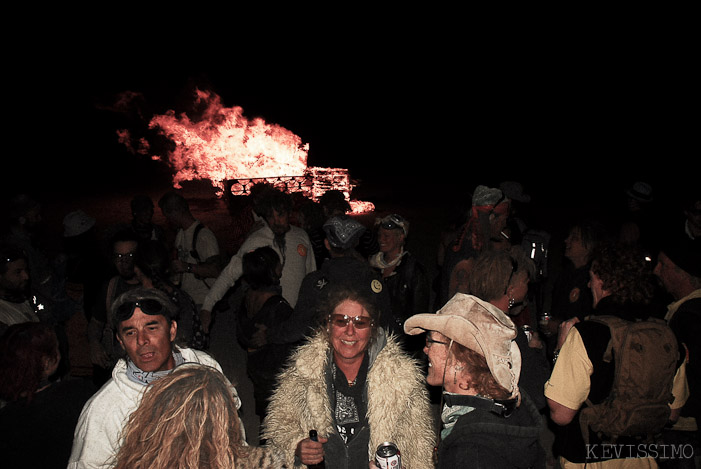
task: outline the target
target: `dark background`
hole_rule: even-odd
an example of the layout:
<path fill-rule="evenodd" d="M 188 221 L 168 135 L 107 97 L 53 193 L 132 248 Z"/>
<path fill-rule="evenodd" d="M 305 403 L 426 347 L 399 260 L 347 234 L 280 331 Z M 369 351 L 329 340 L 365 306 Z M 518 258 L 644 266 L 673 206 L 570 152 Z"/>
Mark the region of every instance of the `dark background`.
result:
<path fill-rule="evenodd" d="M 455 200 L 469 204 L 469 194 L 478 183 L 493 186 L 508 178 L 521 181 L 534 199 L 553 210 L 618 203 L 623 191 L 638 179 L 652 183 L 658 201 L 675 201 L 678 189 L 696 183 L 698 151 L 695 139 L 696 74 L 684 51 L 681 32 L 663 42 L 660 30 L 649 30 L 647 36 L 619 32 L 615 38 L 599 30 L 565 36 L 566 23 L 552 36 L 541 30 L 499 39 L 496 31 L 475 41 L 457 32 L 434 34 L 407 30 L 370 41 L 358 29 L 341 44 L 327 32 L 305 42 L 293 35 L 272 37 L 270 29 L 255 35 L 231 27 L 225 40 L 175 25 L 145 34 L 150 25 L 133 28 L 94 24 L 87 34 L 71 35 L 71 22 L 60 33 L 45 35 L 38 46 L 9 47 L 4 76 L 6 126 L 3 156 L 3 193 L 38 192 L 52 198 L 89 194 L 106 194 L 169 182 L 169 170 L 164 164 L 131 154 L 116 139 L 116 129 L 144 127 L 154 113 L 189 111 L 195 86 L 219 94 L 225 106 L 241 106 L 248 118 L 260 116 L 293 132 L 310 145 L 308 166 L 345 167 L 358 182 L 358 198 L 375 202 L 386 200 L 434 204 Z M 126 113 L 112 110 L 117 96 L 127 91 L 140 94 L 140 105 Z"/>

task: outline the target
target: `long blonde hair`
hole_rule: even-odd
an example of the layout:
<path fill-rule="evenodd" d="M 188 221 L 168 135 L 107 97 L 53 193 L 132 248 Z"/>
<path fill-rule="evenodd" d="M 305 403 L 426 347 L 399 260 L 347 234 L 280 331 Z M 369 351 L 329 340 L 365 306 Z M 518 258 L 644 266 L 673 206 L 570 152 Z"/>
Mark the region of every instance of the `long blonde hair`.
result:
<path fill-rule="evenodd" d="M 139 406 L 131 415 L 124 429 L 124 442 L 117 455 L 116 469 L 230 469 L 236 467 L 236 459 L 244 453 L 240 449 L 243 444 L 240 429 L 240 422 L 230 384 L 226 377 L 216 369 L 203 365 L 185 364 L 178 367 L 171 373 L 155 382 L 147 389 Z"/>

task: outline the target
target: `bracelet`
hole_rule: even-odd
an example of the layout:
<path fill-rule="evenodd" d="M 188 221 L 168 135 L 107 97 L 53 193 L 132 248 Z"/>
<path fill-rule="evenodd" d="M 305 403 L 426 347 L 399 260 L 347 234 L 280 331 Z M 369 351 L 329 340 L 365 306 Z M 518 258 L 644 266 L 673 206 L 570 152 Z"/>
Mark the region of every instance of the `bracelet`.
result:
<path fill-rule="evenodd" d="M 558 358 L 560 352 L 559 348 L 558 350 L 555 350 L 553 354 L 553 361 L 552 359 L 553 365 L 554 365 Z"/>

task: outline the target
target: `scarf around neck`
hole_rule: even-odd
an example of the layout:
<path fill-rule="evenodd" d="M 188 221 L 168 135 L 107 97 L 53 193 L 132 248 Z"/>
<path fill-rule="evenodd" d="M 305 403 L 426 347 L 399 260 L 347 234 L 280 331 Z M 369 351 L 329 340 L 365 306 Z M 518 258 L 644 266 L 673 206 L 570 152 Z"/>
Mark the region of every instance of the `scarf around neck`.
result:
<path fill-rule="evenodd" d="M 443 428 L 441 431 L 441 440 L 445 439 L 451 432 L 457 420 L 462 416 L 474 410 L 476 408 L 465 405 L 454 405 L 452 406 L 444 405 L 441 415 L 441 420 L 443 424 Z"/>
<path fill-rule="evenodd" d="M 391 262 L 386 262 L 384 257 L 384 253 L 380 251 L 376 254 L 370 257 L 369 261 L 371 266 L 380 269 L 384 270 L 385 268 L 392 267 L 398 265 L 401 261 L 401 260 L 406 253 L 402 248 L 399 255 Z"/>
<path fill-rule="evenodd" d="M 151 372 L 145 372 L 140 369 L 128 358 L 126 359 L 127 365 L 126 373 L 129 380 L 135 383 L 145 386 L 150 384 L 158 379 L 168 375 L 172 370 L 157 371 Z M 185 360 L 179 350 L 173 350 L 172 354 L 175 360 L 175 368 L 185 362 Z"/>

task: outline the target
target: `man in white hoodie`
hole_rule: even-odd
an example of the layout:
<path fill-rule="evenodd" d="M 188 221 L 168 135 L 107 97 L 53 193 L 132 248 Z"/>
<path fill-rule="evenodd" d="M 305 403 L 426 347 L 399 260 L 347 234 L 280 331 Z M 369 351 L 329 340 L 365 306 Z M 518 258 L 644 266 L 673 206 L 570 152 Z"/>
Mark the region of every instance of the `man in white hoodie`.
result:
<path fill-rule="evenodd" d="M 119 343 L 127 354 L 117 362 L 112 372 L 112 377 L 84 406 L 74 433 L 73 447 L 68 465 L 68 469 L 109 468 L 115 464 L 114 458 L 122 442 L 121 432 L 129 417 L 137 408 L 148 384 L 171 372 L 176 366 L 188 362 L 201 363 L 221 370 L 220 364 L 204 352 L 176 346 L 174 341 L 177 334 L 176 307 L 160 290 L 139 288 L 126 292 L 116 299 L 113 305 L 113 325 Z M 240 402 L 236 390 L 232 386 L 232 392 L 239 408 Z"/>

